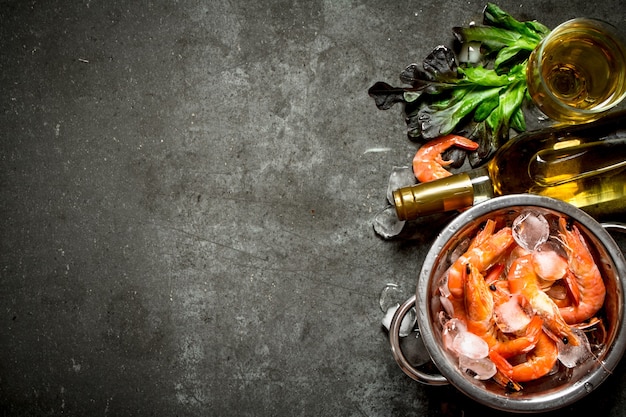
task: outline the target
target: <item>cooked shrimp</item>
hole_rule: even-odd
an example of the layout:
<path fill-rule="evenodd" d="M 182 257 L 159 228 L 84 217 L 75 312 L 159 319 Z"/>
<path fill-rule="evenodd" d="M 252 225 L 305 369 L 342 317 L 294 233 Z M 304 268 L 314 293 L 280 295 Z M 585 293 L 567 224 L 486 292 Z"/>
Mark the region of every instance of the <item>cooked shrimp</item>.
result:
<path fill-rule="evenodd" d="M 474 265 L 468 262 L 463 270 L 463 274 L 465 299 L 465 306 L 468 330 L 486 340 L 490 346 L 496 343 L 496 327 L 493 319 L 494 305 L 493 295 L 483 277 Z"/>
<path fill-rule="evenodd" d="M 464 149 L 471 150 L 477 149 L 479 145 L 471 140 L 461 136 L 452 134 L 431 140 L 420 147 L 413 160 L 413 170 L 416 177 L 420 182 L 428 182 L 437 179 L 446 177 L 452 174 L 443 167 L 451 164 L 453 161 L 446 161 L 442 159 L 441 155 L 444 151 L 453 146 L 457 146 Z"/>
<path fill-rule="evenodd" d="M 542 326 L 543 322 L 539 316 L 533 316 L 523 332 L 521 332 L 519 336 L 515 336 L 503 341 L 491 347 L 491 351 L 496 351 L 505 358 L 511 357 L 528 352 L 534 348 L 538 342 L 543 330 Z"/>
<path fill-rule="evenodd" d="M 505 264 L 501 263 L 493 266 L 489 271 L 485 277 L 485 281 L 489 284 L 495 284 L 499 282 L 501 282 L 505 283 L 504 281 L 500 281 L 500 277 L 501 277 L 505 269 Z"/>
<path fill-rule="evenodd" d="M 536 344 L 542 328 L 542 320 L 537 317 L 533 320 L 529 319 L 529 324 L 516 335 L 508 337 L 501 333 L 496 323 L 494 311 L 497 303 L 508 301 L 508 295 L 500 292 L 495 284 L 489 285 L 484 279 L 476 267 L 469 262 L 464 270 L 465 292 L 465 306 L 468 330 L 484 340 L 491 350 L 495 350 L 505 357 L 509 357 L 530 351 Z"/>
<path fill-rule="evenodd" d="M 510 300 L 510 296 L 502 286 L 506 281 L 499 281 L 503 284 L 495 283 L 489 283 L 474 265 L 467 263 L 463 272 L 464 290 L 464 303 L 468 330 L 481 337 L 492 347 L 504 340 L 497 324 L 496 309 Z M 529 318 L 526 323 L 527 325 L 531 318 Z"/>
<path fill-rule="evenodd" d="M 519 392 L 524 388 L 520 384 L 512 380 L 506 376 L 501 372 L 498 369 L 496 373 L 493 377 L 494 381 L 504 387 L 513 392 Z"/>
<path fill-rule="evenodd" d="M 475 245 L 471 245 L 469 249 L 452 264 L 448 271 L 448 287 L 453 297 L 462 298 L 464 286 L 464 281 L 463 277 L 465 265 L 469 262 L 481 272 L 486 271 L 495 264 L 498 260 L 510 247 L 514 242 L 511 227 L 504 227 L 496 233 L 488 236 L 482 236 L 481 241 Z"/>
<path fill-rule="evenodd" d="M 480 245 L 488 239 L 493 234 L 495 230 L 496 223 L 493 219 L 489 219 L 480 226 L 478 231 L 474 238 L 471 241 L 468 250 Z"/>
<path fill-rule="evenodd" d="M 570 343 L 573 345 L 578 345 L 578 340 L 570 328 L 561 315 L 558 307 L 550 297 L 539 288 L 537 276 L 532 263 L 532 255 L 527 255 L 519 258 L 514 261 L 508 273 L 507 277 L 511 293 L 521 295 L 527 302 L 535 313 L 543 319 L 546 328 L 565 343 Z"/>
<path fill-rule="evenodd" d="M 564 247 L 568 256 L 568 265 L 574 279 L 568 282 L 572 292 L 579 294 L 577 302 L 565 307 L 560 308 L 561 315 L 567 323 L 577 323 L 582 322 L 594 316 L 603 305 L 606 292 L 605 286 L 599 270 L 586 244 L 584 239 L 576 225 L 570 224 L 562 216 L 559 221 L 560 236 L 564 243 Z"/>
<path fill-rule="evenodd" d="M 512 366 L 498 351 L 493 350 L 489 353 L 490 358 L 495 364 L 499 371 L 507 377 L 516 382 L 525 382 L 534 380 L 546 375 L 554 368 L 558 358 L 558 350 L 555 342 L 541 330 L 535 347 L 527 356 L 526 361 Z"/>

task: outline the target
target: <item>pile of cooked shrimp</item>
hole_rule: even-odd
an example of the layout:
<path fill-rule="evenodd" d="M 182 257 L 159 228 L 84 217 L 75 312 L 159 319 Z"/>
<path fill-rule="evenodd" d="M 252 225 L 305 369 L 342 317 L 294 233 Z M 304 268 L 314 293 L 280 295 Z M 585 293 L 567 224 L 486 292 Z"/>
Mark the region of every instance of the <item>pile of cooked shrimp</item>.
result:
<path fill-rule="evenodd" d="M 559 362 L 568 367 L 574 367 L 592 356 L 583 327 L 599 320 L 596 316 L 603 306 L 606 291 L 603 279 L 584 237 L 576 226 L 565 218 L 554 216 L 551 220 L 550 239 L 533 248 L 522 247 L 518 242 L 511 226 L 500 225 L 494 220 L 487 220 L 471 240 L 467 249 L 456 258 L 437 283 L 442 309 L 439 319 L 443 328 L 442 334 L 445 347 L 458 358 L 460 367 L 478 379 L 493 379 L 504 386 L 517 390 L 522 388 L 521 383 L 539 379 L 556 371 Z"/>

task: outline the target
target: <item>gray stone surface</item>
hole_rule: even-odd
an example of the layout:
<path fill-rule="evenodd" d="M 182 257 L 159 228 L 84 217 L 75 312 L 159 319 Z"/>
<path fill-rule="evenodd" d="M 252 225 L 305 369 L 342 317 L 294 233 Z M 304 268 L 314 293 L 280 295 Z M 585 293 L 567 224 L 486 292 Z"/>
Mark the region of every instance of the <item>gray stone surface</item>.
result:
<path fill-rule="evenodd" d="M 484 3 L 473 1 L 378 1 L 366 0 L 256 1 L 0 1 L 0 414 L 4 416 L 445 416 L 498 415 L 466 398 L 452 387 L 426 387 L 411 380 L 395 365 L 381 321 L 378 295 L 387 282 L 399 283 L 410 296 L 426 249 L 442 224 L 423 225 L 417 238 L 408 242 L 385 242 L 372 231 L 372 216 L 384 206 L 386 180 L 392 166 L 409 162 L 416 145 L 407 140 L 400 110 L 378 111 L 366 91 L 376 80 L 394 82 L 405 65 L 422 59 L 436 44 L 452 42 L 451 27 L 480 19 Z M 538 18 L 550 27 L 575 16 L 601 17 L 624 29 L 623 1 L 500 1 L 500 6 L 522 19 Z M 606 383 L 578 404 L 553 415 L 624 415 L 626 375 L 622 364 Z"/>

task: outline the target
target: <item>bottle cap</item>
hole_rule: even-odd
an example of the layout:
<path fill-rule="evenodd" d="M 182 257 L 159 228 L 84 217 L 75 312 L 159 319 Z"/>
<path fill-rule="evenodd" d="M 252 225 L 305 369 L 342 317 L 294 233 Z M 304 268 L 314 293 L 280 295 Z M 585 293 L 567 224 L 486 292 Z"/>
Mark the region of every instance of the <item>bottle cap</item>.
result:
<path fill-rule="evenodd" d="M 474 196 L 474 190 L 470 177 L 465 173 L 461 173 L 432 181 L 398 189 L 393 192 L 393 197 L 398 220 L 413 220 L 419 217 L 431 214 L 469 207 L 473 204 Z"/>

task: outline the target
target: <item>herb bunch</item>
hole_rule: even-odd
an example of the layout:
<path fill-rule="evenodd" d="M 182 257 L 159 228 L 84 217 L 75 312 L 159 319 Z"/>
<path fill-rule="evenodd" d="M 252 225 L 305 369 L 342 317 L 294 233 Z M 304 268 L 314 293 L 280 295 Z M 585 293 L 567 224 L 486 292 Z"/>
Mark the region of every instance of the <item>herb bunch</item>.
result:
<path fill-rule="evenodd" d="M 467 62 L 459 64 L 455 52 L 446 46 L 437 46 L 423 61 L 421 65 L 411 64 L 401 72 L 400 79 L 408 87 L 394 87 L 384 82 L 377 82 L 368 91 L 379 109 L 389 109 L 397 103 L 403 103 L 408 136 L 417 139 L 429 140 L 451 133 L 460 133 L 479 143 L 479 148 L 470 155 L 470 163 L 475 166 L 485 161 L 503 143 L 508 140 L 510 129 L 520 132 L 527 129 L 521 104 L 527 95 L 526 68 L 529 55 L 550 30 L 538 21 L 518 21 L 491 2 L 484 7 L 484 24 L 465 27 L 454 27 L 452 31 L 461 48 L 480 47 L 480 63 L 474 64 Z M 456 160 L 456 167 L 463 163 L 465 151 L 456 150 L 450 157 Z"/>

